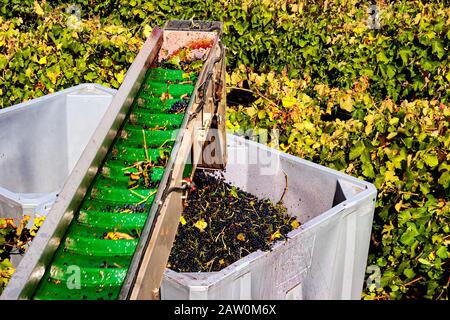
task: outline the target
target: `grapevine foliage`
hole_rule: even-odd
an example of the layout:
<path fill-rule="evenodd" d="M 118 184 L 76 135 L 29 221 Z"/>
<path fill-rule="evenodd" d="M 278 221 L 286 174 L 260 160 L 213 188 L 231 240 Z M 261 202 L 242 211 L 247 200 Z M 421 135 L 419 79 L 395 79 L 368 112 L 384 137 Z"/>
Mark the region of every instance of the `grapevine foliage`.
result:
<path fill-rule="evenodd" d="M 375 183 L 379 191 L 368 264 L 381 268 L 381 289 L 365 288 L 365 299 L 447 298 L 449 278 L 450 134 L 449 126 L 450 62 L 450 9 L 441 1 L 376 1 L 380 12 L 381 29 L 367 28 L 368 2 L 360 0 L 315 1 L 224 0 L 154 1 L 135 0 L 117 1 L 81 0 L 65 1 L 9 0 L 0 2 L 0 108 L 11 105 L 84 82 L 95 82 L 116 88 L 120 85 L 127 69 L 154 25 L 163 25 L 168 19 L 192 19 L 219 20 L 224 22 L 224 42 L 227 48 L 228 86 L 246 89 L 239 91 L 239 96 L 253 92 L 252 102 L 243 102 L 228 110 L 229 130 L 248 130 L 279 129 L 279 147 L 286 152 L 314 161 Z M 80 17 L 67 12 L 69 2 L 79 9 Z"/>

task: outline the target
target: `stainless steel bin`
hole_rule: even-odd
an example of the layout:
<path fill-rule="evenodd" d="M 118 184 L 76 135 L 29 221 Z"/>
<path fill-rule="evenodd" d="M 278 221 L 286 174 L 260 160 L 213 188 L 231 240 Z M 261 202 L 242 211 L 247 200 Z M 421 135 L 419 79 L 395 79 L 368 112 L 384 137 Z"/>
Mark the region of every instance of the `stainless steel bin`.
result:
<path fill-rule="evenodd" d="M 97 84 L 82 84 L 73 87 L 0 110 L 0 217 L 7 217 L 18 218 L 25 214 L 33 215 L 37 207 L 52 204 L 79 158 L 108 107 L 116 91 Z"/>
<path fill-rule="evenodd" d="M 376 188 L 371 184 L 336 171 L 267 147 L 261 144 L 234 136 L 228 135 L 228 163 L 225 174 L 225 179 L 244 190 L 262 198 L 268 198 L 275 203 L 279 201 L 285 187 L 285 173 L 288 177 L 288 190 L 283 199 L 290 215 L 296 216 L 301 223 L 301 227 L 291 232 L 287 241 L 278 241 L 271 252 L 257 251 L 241 259 L 219 272 L 203 273 L 178 273 L 171 270 L 166 270 L 161 289 L 161 299 L 360 299 L 364 281 L 376 195 Z"/>

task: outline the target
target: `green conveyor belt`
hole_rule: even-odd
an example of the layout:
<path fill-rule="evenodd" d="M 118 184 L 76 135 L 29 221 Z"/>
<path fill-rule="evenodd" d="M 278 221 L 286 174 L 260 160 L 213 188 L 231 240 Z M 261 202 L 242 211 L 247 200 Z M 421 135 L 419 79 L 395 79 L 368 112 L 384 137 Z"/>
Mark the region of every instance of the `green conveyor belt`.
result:
<path fill-rule="evenodd" d="M 108 154 L 67 231 L 35 293 L 34 299 L 58 300 L 79 299 L 117 299 L 124 281 L 155 195 L 165 169 L 160 163 L 164 163 L 162 157 L 168 157 L 173 147 L 177 132 L 183 122 L 184 114 L 172 114 L 167 111 L 176 102 L 191 96 L 194 88 L 195 76 L 188 76 L 180 70 L 154 68 L 150 69 L 125 121 Z M 130 174 L 139 170 L 132 165 L 139 161 L 150 160 L 156 165 L 150 169 L 150 185 L 139 185 L 134 189 L 129 188 Z M 105 239 L 106 234 L 120 232 L 133 238 L 115 240 Z M 171 95 L 161 101 L 161 96 L 167 94 Z"/>

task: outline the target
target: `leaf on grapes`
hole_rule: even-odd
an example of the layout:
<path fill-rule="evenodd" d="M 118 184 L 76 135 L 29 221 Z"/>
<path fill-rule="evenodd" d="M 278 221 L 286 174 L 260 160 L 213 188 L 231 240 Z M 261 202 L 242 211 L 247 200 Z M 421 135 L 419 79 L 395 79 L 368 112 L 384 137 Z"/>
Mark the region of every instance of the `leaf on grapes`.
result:
<path fill-rule="evenodd" d="M 278 229 L 277 231 L 270 236 L 270 241 L 274 241 L 276 239 L 280 238 L 282 235 Z"/>
<path fill-rule="evenodd" d="M 300 225 L 300 224 L 297 220 L 293 220 L 291 223 L 291 226 L 293 230 L 298 228 Z"/>
<path fill-rule="evenodd" d="M 243 233 L 239 233 L 236 238 L 238 238 L 236 239 L 243 242 L 246 241 L 246 238 L 244 234 Z"/>
<path fill-rule="evenodd" d="M 195 223 L 194 226 L 200 230 L 202 233 L 207 226 L 208 226 L 207 222 L 204 221 L 204 219 L 201 219 Z"/>
<path fill-rule="evenodd" d="M 238 198 L 238 195 L 235 187 L 233 186 L 231 190 L 230 191 L 230 192 L 234 198 Z"/>

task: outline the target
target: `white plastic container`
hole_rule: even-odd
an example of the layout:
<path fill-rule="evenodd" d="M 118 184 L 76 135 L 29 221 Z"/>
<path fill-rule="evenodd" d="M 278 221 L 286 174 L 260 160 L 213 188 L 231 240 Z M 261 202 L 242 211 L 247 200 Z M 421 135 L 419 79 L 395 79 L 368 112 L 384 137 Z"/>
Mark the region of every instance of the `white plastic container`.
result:
<path fill-rule="evenodd" d="M 256 196 L 270 199 L 275 203 L 279 201 L 285 187 L 285 173 L 288 177 L 288 190 L 283 200 L 290 214 L 298 218 L 303 225 L 289 234 L 289 240 L 277 243 L 271 252 L 255 252 L 241 259 L 219 272 L 203 273 L 178 273 L 171 270 L 166 270 L 161 289 L 161 299 L 340 299 L 360 299 L 364 280 L 376 195 L 376 188 L 371 184 L 339 172 L 269 148 L 261 144 L 234 136 L 228 135 L 228 149 L 229 163 L 224 177 L 231 183 Z"/>
<path fill-rule="evenodd" d="M 24 213 L 33 216 L 38 207 L 44 214 L 52 204 L 75 165 L 108 107 L 116 91 L 97 84 L 83 84 L 0 110 L 0 217 L 20 218 Z"/>

